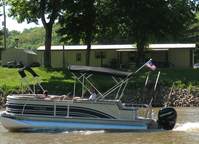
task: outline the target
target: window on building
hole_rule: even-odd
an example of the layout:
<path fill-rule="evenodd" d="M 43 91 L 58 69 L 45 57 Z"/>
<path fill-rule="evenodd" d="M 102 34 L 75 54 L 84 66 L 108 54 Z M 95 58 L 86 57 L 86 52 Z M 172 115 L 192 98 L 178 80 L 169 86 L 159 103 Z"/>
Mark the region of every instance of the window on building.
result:
<path fill-rule="evenodd" d="M 102 59 L 106 58 L 106 56 L 105 52 L 101 51 L 97 51 L 99 52 L 95 52 L 95 55 L 96 59 Z"/>
<path fill-rule="evenodd" d="M 129 61 L 134 62 L 135 60 L 135 53 L 131 52 L 128 52 L 128 57 Z"/>
<path fill-rule="evenodd" d="M 81 61 L 81 53 L 76 53 L 76 61 Z"/>

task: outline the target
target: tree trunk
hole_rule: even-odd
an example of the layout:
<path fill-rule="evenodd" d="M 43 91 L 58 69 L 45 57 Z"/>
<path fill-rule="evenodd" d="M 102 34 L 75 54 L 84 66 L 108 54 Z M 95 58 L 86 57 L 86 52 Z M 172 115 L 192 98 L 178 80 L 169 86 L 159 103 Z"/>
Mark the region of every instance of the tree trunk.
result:
<path fill-rule="evenodd" d="M 86 66 L 89 66 L 90 64 L 90 55 L 91 47 L 91 43 L 90 43 L 88 44 L 87 44 L 86 57 Z"/>
<path fill-rule="evenodd" d="M 86 33 L 86 41 L 85 39 L 87 47 L 86 54 L 86 66 L 89 66 L 90 64 L 90 58 L 91 44 L 91 32 L 90 31 Z"/>
<path fill-rule="evenodd" d="M 137 55 L 136 66 L 138 67 L 144 63 L 144 54 L 145 42 L 141 40 L 137 42 Z"/>
<path fill-rule="evenodd" d="M 52 33 L 52 25 L 47 25 L 45 28 L 46 33 L 45 34 L 45 44 L 44 59 L 44 65 L 46 68 L 50 68 L 51 66 L 51 47 Z"/>

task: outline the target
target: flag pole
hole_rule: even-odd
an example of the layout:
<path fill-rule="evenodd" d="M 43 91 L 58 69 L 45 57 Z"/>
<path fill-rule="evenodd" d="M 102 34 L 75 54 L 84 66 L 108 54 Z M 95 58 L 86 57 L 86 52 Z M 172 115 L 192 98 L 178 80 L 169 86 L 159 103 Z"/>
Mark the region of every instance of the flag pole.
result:
<path fill-rule="evenodd" d="M 150 72 L 151 71 L 149 71 L 146 78 L 145 83 L 145 88 L 147 86 L 149 78 Z"/>
<path fill-rule="evenodd" d="M 159 79 L 160 73 L 160 71 L 159 71 L 157 76 L 154 88 L 154 91 L 156 91 L 157 84 Z"/>
<path fill-rule="evenodd" d="M 148 61 L 135 71 L 135 73 L 136 73 L 142 69 L 148 62 L 152 61 L 152 59 L 149 59 Z"/>

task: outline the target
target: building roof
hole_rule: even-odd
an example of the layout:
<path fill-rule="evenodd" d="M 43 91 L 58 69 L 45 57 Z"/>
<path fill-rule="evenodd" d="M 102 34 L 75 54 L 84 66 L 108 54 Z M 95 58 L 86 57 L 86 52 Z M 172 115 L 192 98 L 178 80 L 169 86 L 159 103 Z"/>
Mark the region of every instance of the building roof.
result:
<path fill-rule="evenodd" d="M 136 45 L 134 44 L 124 44 L 118 45 L 120 44 L 117 44 L 113 45 L 91 45 L 91 49 L 94 50 L 109 50 L 126 51 L 136 51 Z M 188 44 L 149 44 L 149 49 L 154 50 L 160 50 L 177 49 L 194 49 L 196 48 L 196 44 L 191 44 L 192 43 Z M 86 50 L 87 46 L 85 45 L 65 45 L 64 48 L 64 50 Z M 63 50 L 63 46 L 61 45 L 57 45 L 59 46 L 51 46 L 51 50 Z M 45 50 L 45 46 L 41 46 L 36 50 L 41 51 Z"/>
<path fill-rule="evenodd" d="M 38 54 L 33 51 L 28 49 L 24 49 L 24 52 L 28 54 L 35 55 L 36 55 Z"/>
<path fill-rule="evenodd" d="M 115 51 L 122 52 L 133 52 L 138 51 L 136 50 L 138 49 L 134 48 L 129 49 L 131 48 L 127 49 L 119 49 Z M 148 49 L 148 51 L 152 50 L 153 51 L 168 51 L 168 48 L 154 48 L 156 49 L 152 48 L 150 49 Z"/>

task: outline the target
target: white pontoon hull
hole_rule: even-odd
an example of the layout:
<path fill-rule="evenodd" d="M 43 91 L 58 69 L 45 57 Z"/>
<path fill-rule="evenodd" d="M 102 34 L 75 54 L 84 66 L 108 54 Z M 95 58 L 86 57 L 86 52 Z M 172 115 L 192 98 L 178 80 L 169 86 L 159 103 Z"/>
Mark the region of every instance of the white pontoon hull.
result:
<path fill-rule="evenodd" d="M 141 123 L 139 124 L 135 123 L 129 124 L 112 123 L 112 125 L 109 121 L 109 123 L 97 123 L 96 121 L 90 122 L 81 122 L 81 120 L 78 122 L 73 122 L 73 120 L 72 119 L 68 121 L 55 121 L 49 120 L 51 121 L 41 120 L 20 120 L 9 118 L 8 118 L 1 116 L 1 121 L 3 126 L 10 130 L 15 130 L 34 129 L 54 129 L 73 130 L 101 130 L 116 131 L 114 130 L 121 131 L 126 131 L 143 130 L 147 130 L 148 128 L 147 124 Z"/>
<path fill-rule="evenodd" d="M 120 130 L 124 131 L 141 130 L 153 129 L 157 128 L 157 123 L 155 120 L 147 118 L 140 118 L 137 114 L 137 108 L 131 107 L 127 107 L 122 105 L 120 101 L 98 101 L 98 102 L 86 100 L 61 100 L 50 100 L 38 99 L 33 95 L 12 95 L 7 97 L 6 109 L 7 110 L 1 113 L 1 119 L 2 125 L 6 128 L 10 130 L 15 130 L 36 128 L 43 129 L 58 129 L 81 130 Z"/>

